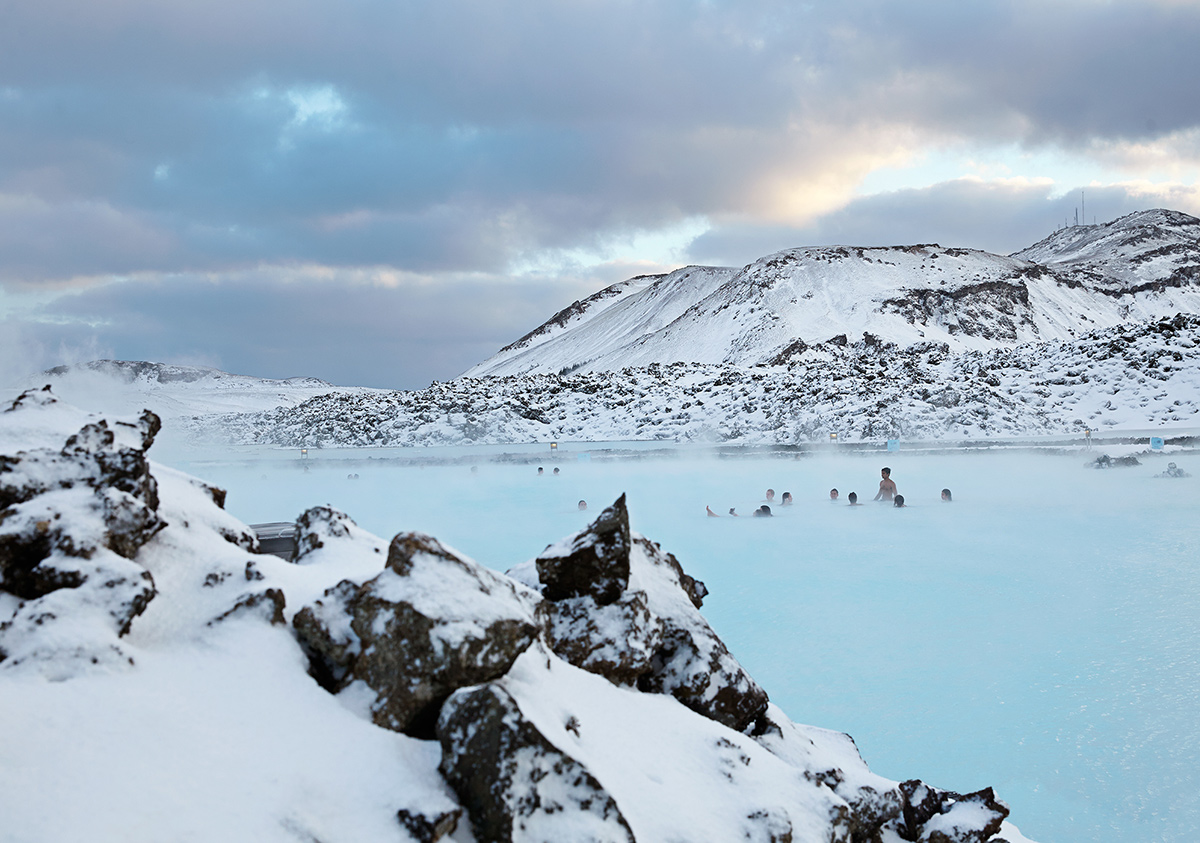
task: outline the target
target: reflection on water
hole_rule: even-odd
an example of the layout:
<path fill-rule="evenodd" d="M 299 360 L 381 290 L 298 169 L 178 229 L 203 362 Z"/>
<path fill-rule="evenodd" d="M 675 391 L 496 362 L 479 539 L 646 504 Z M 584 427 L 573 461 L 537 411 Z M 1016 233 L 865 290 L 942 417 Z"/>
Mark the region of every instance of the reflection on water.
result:
<path fill-rule="evenodd" d="M 1040 840 L 1192 841 L 1200 824 L 1200 532 L 1200 460 L 1184 453 L 1169 456 L 1193 476 L 1183 480 L 1154 479 L 1168 458 L 1146 458 L 1139 468 L 1088 470 L 1081 455 L 915 455 L 902 452 L 884 455 L 582 461 L 575 455 L 545 453 L 543 477 L 524 462 L 413 466 L 358 461 L 351 468 L 318 457 L 249 464 L 206 462 L 180 466 L 228 488 L 228 508 L 245 522 L 288 520 L 310 505 L 331 503 L 380 536 L 411 529 L 427 532 L 501 571 L 586 523 L 600 507 L 627 491 L 633 528 L 658 541 L 711 589 L 704 613 L 747 668 L 794 719 L 850 732 L 874 770 L 892 778 L 916 777 L 962 792 L 994 784 L 1025 833 Z M 705 518 L 705 506 L 750 514 L 769 488 L 793 493 L 793 506 L 773 505 L 775 519 Z M 909 506 L 902 510 L 871 503 L 885 463 Z M 954 503 L 940 502 L 942 487 L 953 490 Z M 827 500 L 832 486 L 841 492 L 838 505 Z M 854 490 L 864 506 L 844 504 Z"/>

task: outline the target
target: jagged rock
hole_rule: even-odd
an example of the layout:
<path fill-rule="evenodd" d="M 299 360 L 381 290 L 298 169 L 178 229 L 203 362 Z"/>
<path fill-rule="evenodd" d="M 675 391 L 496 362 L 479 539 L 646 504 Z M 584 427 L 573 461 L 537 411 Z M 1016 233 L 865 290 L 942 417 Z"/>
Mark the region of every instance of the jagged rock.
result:
<path fill-rule="evenodd" d="M 1009 814 L 1009 808 L 996 798 L 991 787 L 965 795 L 932 787 L 918 780 L 908 780 L 899 784 L 903 822 L 898 831 L 903 839 L 923 843 L 984 843 L 998 833 L 1004 820 Z"/>
<path fill-rule="evenodd" d="M 843 733 L 793 723 L 778 707 L 771 705 L 758 720 L 753 734 L 754 740 L 780 759 L 800 770 L 805 778 L 828 788 L 847 804 L 846 822 L 849 838 L 856 843 L 883 843 L 885 833 L 895 841 L 895 828 L 901 817 L 901 795 L 895 783 L 871 773 L 851 737 Z"/>
<path fill-rule="evenodd" d="M 622 684 L 635 677 L 639 690 L 672 695 L 689 708 L 736 730 L 746 730 L 765 709 L 768 696 L 741 667 L 697 610 L 708 592 L 703 583 L 687 575 L 676 558 L 642 536 L 629 533 L 624 494 L 588 528 L 553 545 L 530 565 L 508 573 L 541 591 L 550 602 L 548 636 L 553 651 L 571 663 Z M 598 576 L 601 585 L 592 587 L 585 576 Z"/>
<path fill-rule="evenodd" d="M 0 627 L 0 649 L 11 667 L 31 659 L 66 653 L 69 661 L 101 662 L 126 658 L 114 639 L 123 636 L 156 593 L 150 572 L 129 560 L 166 524 L 158 514 L 157 484 L 150 473 L 143 448 L 151 443 L 159 424 L 157 416 L 147 410 L 136 423 L 120 423 L 116 435 L 104 420 L 87 424 L 67 439 L 61 451 L 44 448 L 0 457 L 0 589 L 25 600 Z M 8 413 L 55 402 L 51 393 L 25 393 Z M 66 632 L 47 633 L 49 622 Z"/>
<path fill-rule="evenodd" d="M 348 537 L 352 528 L 357 524 L 346 514 L 328 506 L 317 506 L 306 510 L 297 520 L 296 555 L 294 561 L 301 564 L 314 551 L 325 546 L 326 542 Z"/>
<path fill-rule="evenodd" d="M 57 397 L 53 395 L 52 389 L 49 383 L 39 389 L 26 390 L 19 395 L 5 411 L 13 411 L 23 408 L 39 406 L 48 406 L 59 402 Z"/>
<path fill-rule="evenodd" d="M 420 843 L 435 843 L 455 831 L 463 810 L 459 808 L 454 810 L 429 814 L 403 809 L 398 810 L 398 819 L 408 832 Z"/>
<path fill-rule="evenodd" d="M 453 690 L 499 677 L 536 638 L 543 620 L 536 616 L 538 598 L 511 581 L 459 555 L 431 537 L 417 533 L 401 533 L 392 540 L 385 571 L 360 586 L 347 580 L 325 592 L 324 598 L 298 612 L 292 623 L 311 656 L 314 676 L 335 694 L 355 682 L 361 682 L 373 693 L 372 718 L 380 726 L 417 735 L 429 735 L 441 703 Z"/>
<path fill-rule="evenodd" d="M 666 629 L 661 647 L 654 657 L 653 671 L 639 679 L 639 690 L 670 694 L 689 708 L 737 731 L 747 730 L 765 709 L 768 701 L 767 694 L 744 670 L 711 629 L 692 622 L 676 625 L 664 618 Z"/>
<path fill-rule="evenodd" d="M 613 798 L 583 765 L 554 746 L 522 713 L 513 697 L 496 683 L 458 691 L 447 700 L 436 728 L 443 752 L 440 770 L 457 794 L 470 819 L 476 838 L 494 843 L 552 843 L 565 840 L 612 841 L 616 843 L 634 843 L 634 835 Z"/>
<path fill-rule="evenodd" d="M 539 581 L 544 585 L 544 596 L 553 601 L 590 596 L 601 606 L 617 600 L 628 585 L 629 573 L 630 528 L 624 493 L 613 505 L 605 509 L 589 527 L 572 537 L 548 546 L 536 560 Z"/>
<path fill-rule="evenodd" d="M 632 685 L 653 668 L 653 656 L 662 643 L 663 622 L 650 612 L 645 592 L 628 590 L 614 602 L 601 606 L 590 596 L 563 600 L 548 604 L 547 638 L 552 650 L 558 655 L 575 666 L 603 676 L 617 684 Z"/>

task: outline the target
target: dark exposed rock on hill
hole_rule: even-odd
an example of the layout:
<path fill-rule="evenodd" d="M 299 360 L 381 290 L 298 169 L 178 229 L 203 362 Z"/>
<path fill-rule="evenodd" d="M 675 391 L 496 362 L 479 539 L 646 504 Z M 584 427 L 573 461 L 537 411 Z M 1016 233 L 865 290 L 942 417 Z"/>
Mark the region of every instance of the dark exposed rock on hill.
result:
<path fill-rule="evenodd" d="M 230 374 L 210 367 L 185 366 L 145 361 L 121 361 L 108 359 L 91 361 L 70 366 L 58 366 L 48 370 L 44 373 L 51 378 L 60 378 L 82 373 L 92 373 L 106 376 L 116 381 L 127 383 L 188 384 L 206 381 L 252 382 L 260 384 L 275 384 L 298 387 L 324 387 L 332 386 L 328 382 L 309 377 L 299 377 L 275 380 Z"/>

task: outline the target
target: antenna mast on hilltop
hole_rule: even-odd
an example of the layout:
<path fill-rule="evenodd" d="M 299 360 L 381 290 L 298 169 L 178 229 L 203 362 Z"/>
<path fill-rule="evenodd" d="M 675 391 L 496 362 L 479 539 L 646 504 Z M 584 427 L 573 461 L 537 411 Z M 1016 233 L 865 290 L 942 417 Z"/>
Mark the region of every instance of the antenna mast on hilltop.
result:
<path fill-rule="evenodd" d="M 1086 225 L 1086 209 L 1085 192 L 1081 189 L 1081 198 L 1082 210 L 1081 215 L 1084 221 L 1083 225 Z"/>

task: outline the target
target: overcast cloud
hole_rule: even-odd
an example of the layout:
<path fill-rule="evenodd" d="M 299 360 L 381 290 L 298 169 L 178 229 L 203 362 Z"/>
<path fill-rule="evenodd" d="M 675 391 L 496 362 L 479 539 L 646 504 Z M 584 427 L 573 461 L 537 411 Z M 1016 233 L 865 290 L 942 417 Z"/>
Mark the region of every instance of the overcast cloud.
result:
<path fill-rule="evenodd" d="M 1008 253 L 1036 241 L 1071 216 L 1082 187 L 1100 222 L 1139 208 L 1163 206 L 1200 214 L 1200 3 L 1179 0 L 779 3 L 440 0 L 436 2 L 48 0 L 0 6 L 0 319 L 4 374 L 97 355 L 202 363 L 263 376 L 313 375 L 348 384 L 413 387 L 454 376 L 575 300 L 623 276 L 692 262 L 740 264 L 777 249 L 806 244 L 938 242 Z"/>

